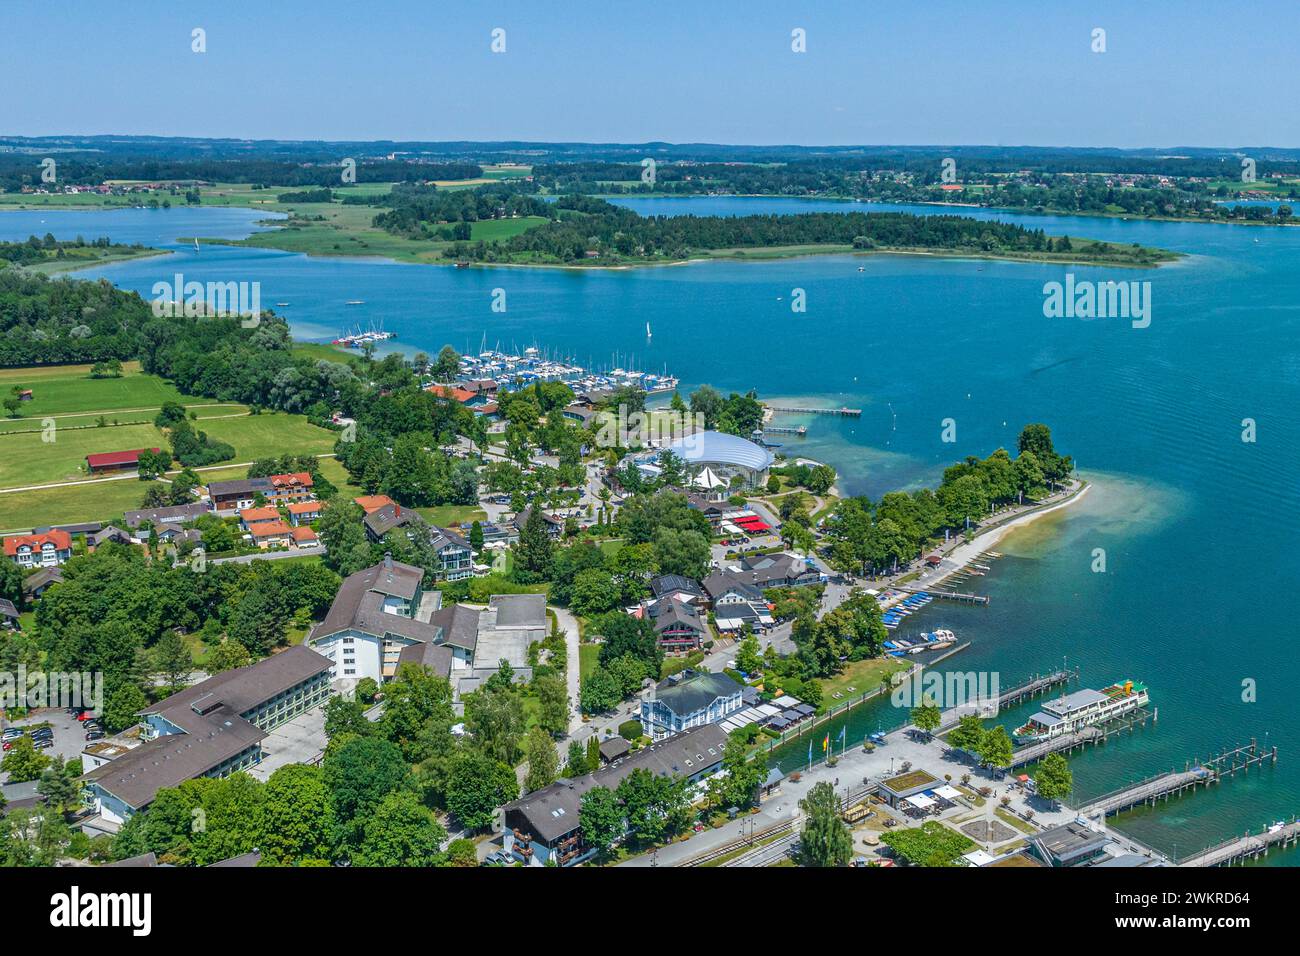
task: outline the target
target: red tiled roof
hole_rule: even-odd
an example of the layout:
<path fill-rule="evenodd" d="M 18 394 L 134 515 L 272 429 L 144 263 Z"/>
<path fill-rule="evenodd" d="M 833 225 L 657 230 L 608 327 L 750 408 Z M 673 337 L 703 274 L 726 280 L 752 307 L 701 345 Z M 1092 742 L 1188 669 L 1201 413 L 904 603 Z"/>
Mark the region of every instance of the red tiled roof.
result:
<path fill-rule="evenodd" d="M 136 464 L 140 456 L 147 449 L 134 449 L 136 450 L 91 454 L 86 456 L 87 465 L 92 468 Z M 160 449 L 156 447 L 148 450 L 156 454 Z"/>
<path fill-rule="evenodd" d="M 310 474 L 305 472 L 295 473 L 281 474 L 269 476 L 269 479 L 274 487 L 289 486 L 296 486 L 298 485 L 310 487 L 313 485 L 313 480 Z"/>
<path fill-rule="evenodd" d="M 369 514 L 386 506 L 396 504 L 391 498 L 385 495 L 373 495 L 371 496 L 361 496 L 354 499 L 355 503 L 361 506 L 365 513 Z"/>
<path fill-rule="evenodd" d="M 273 521 L 278 521 L 280 517 L 277 509 L 273 507 L 261 507 L 244 509 L 239 512 L 239 516 L 244 522 L 249 523 Z"/>
<path fill-rule="evenodd" d="M 47 542 L 52 544 L 59 550 L 67 550 L 71 548 L 71 535 L 67 532 L 57 528 L 40 534 L 18 535 L 4 538 L 4 551 L 6 555 L 12 557 L 16 555 L 20 547 L 25 544 L 38 551 Z"/>
<path fill-rule="evenodd" d="M 427 390 L 440 397 L 453 399 L 459 403 L 463 403 L 475 397 L 477 393 L 460 387 L 453 387 L 438 385 L 432 385 Z"/>
<path fill-rule="evenodd" d="M 281 521 L 267 521 L 250 524 L 248 530 L 255 538 L 262 537 L 283 536 L 291 534 L 293 529 Z"/>
<path fill-rule="evenodd" d="M 321 509 L 321 504 L 317 501 L 305 501 L 301 502 L 291 502 L 286 506 L 288 511 L 293 514 L 303 514 L 319 512 Z"/>
<path fill-rule="evenodd" d="M 291 535 L 295 541 L 314 540 L 319 540 L 317 535 L 309 526 L 298 526 L 290 529 Z"/>

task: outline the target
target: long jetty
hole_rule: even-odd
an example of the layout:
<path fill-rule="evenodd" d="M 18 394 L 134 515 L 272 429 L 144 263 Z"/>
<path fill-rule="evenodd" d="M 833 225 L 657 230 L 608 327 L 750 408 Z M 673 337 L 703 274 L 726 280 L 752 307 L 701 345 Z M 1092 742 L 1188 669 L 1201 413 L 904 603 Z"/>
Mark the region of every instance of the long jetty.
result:
<path fill-rule="evenodd" d="M 863 414 L 861 409 L 844 407 L 835 408 L 769 405 L 766 406 L 774 412 L 801 414 L 825 414 L 850 417 L 859 417 Z"/>
<path fill-rule="evenodd" d="M 917 588 L 894 585 L 892 589 L 912 594 L 923 593 L 935 598 L 970 604 L 988 605 L 990 601 L 989 596 L 930 588 Z"/>
<path fill-rule="evenodd" d="M 1257 834 L 1246 833 L 1191 855 L 1176 864 L 1181 867 L 1212 867 L 1228 865 L 1265 855 L 1274 847 L 1286 849 L 1300 842 L 1300 822 L 1293 816 L 1290 822 L 1265 828 Z"/>
<path fill-rule="evenodd" d="M 1253 739 L 1250 744 L 1226 750 L 1207 761 L 1189 762 L 1183 771 L 1172 770 L 1104 794 L 1079 808 L 1079 814 L 1086 817 L 1107 817 L 1141 805 L 1154 805 L 1159 801 L 1220 782 L 1222 778 L 1267 762 L 1276 763 L 1278 749 L 1261 750 Z"/>
<path fill-rule="evenodd" d="M 1045 675 L 1038 675 L 1000 694 L 997 700 L 997 710 L 1017 704 L 1066 683 L 1077 677 L 1077 671 L 1059 670 Z M 963 716 L 974 715 L 981 716 L 987 711 L 989 701 L 977 701 L 951 708 L 942 712 L 939 726 L 935 731 L 939 733 L 956 726 Z"/>

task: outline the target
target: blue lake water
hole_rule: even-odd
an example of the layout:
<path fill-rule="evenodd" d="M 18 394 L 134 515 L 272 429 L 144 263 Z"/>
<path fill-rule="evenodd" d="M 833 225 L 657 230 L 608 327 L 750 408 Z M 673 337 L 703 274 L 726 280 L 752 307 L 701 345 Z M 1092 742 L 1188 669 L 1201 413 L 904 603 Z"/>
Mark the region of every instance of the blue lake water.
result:
<path fill-rule="evenodd" d="M 405 350 L 461 349 L 538 344 L 589 363 L 667 368 L 684 382 L 863 408 L 861 419 L 805 418 L 810 437 L 786 441 L 785 451 L 831 461 L 848 492 L 873 495 L 936 480 L 944 464 L 1013 444 L 1025 422 L 1044 421 L 1096 486 L 1079 505 L 1005 538 L 997 549 L 1007 555 L 977 587 L 993 597 L 989 608 L 932 607 L 909 619 L 913 628 L 948 626 L 973 645 L 948 663 L 956 670 L 999 671 L 1004 686 L 1068 659 L 1090 687 L 1129 677 L 1147 682 L 1160 714 L 1158 725 L 1072 758 L 1078 791 L 1091 795 L 1254 737 L 1281 747 L 1279 766 L 1114 822 L 1138 838 L 1180 854 L 1300 810 L 1300 717 L 1294 704 L 1300 668 L 1291 627 L 1279 619 L 1300 571 L 1289 536 L 1298 516 L 1294 465 L 1300 458 L 1300 229 L 1019 215 L 1001 211 L 718 197 L 619 200 L 645 214 L 719 214 L 896 209 L 1010 221 L 1060 234 L 1167 247 L 1190 254 L 1176 265 L 1140 270 L 894 256 L 834 256 L 759 262 L 723 261 L 621 271 L 430 267 L 370 260 L 316 259 L 276 251 L 176 243 L 176 236 L 239 237 L 266 214 L 236 209 L 5 212 L 0 218 L 0 239 L 46 233 L 168 246 L 175 255 L 82 271 L 151 297 L 152 285 L 180 271 L 188 281 L 260 281 L 263 306 L 282 301 L 297 335 L 326 340 L 351 327 L 382 322 Z M 1043 316 L 1043 284 L 1071 272 L 1080 280 L 1151 281 L 1151 327 L 1135 330 L 1127 320 L 1048 319 Z M 885 704 L 864 706 L 848 718 L 851 739 L 903 717 Z M 495 288 L 507 290 L 507 313 L 490 311 Z M 1258 442 L 1240 440 L 1244 418 L 1257 421 Z M 1090 571 L 1095 548 L 1106 549 L 1106 574 Z M 940 441 L 945 418 L 956 420 L 956 444 Z M 790 311 L 795 289 L 806 292 L 807 312 Z M 1257 702 L 1242 702 L 1246 680 L 1257 681 Z M 1269 856 L 1269 864 L 1295 864 L 1293 853 Z"/>

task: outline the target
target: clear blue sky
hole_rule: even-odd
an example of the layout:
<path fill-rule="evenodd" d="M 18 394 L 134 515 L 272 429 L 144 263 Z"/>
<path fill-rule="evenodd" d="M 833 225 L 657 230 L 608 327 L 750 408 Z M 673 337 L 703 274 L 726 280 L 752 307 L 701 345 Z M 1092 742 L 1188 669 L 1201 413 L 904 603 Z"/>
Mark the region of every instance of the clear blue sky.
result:
<path fill-rule="evenodd" d="M 668 141 L 762 144 L 1006 144 L 1106 146 L 1300 146 L 1299 3 L 1228 4 L 1211 0 L 1088 2 L 1029 0 L 777 3 L 766 0 L 534 0 L 525 3 L 482 0 L 167 0 L 6 0 L 0 7 L 0 134 L 114 133 L 296 139 Z M 807 53 L 791 53 L 790 32 L 797 26 L 807 30 Z M 1107 53 L 1090 52 L 1092 28 L 1107 30 Z M 206 29 L 208 52 L 190 52 L 192 28 Z M 490 52 L 490 32 L 505 29 L 507 52 Z"/>

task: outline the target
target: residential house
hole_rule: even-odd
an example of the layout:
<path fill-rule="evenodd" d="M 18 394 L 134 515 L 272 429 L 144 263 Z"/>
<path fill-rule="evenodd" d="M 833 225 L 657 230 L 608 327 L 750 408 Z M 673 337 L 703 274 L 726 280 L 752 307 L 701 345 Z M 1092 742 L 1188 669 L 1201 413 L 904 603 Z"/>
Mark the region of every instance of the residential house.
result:
<path fill-rule="evenodd" d="M 0 599 L 0 627 L 12 630 L 20 630 L 20 614 L 13 602 L 7 599 Z"/>
<path fill-rule="evenodd" d="M 297 526 L 307 525 L 319 519 L 321 515 L 321 504 L 317 501 L 307 501 L 303 502 L 291 502 L 286 506 L 291 524 Z"/>
<path fill-rule="evenodd" d="M 292 534 L 293 529 L 282 521 L 276 520 L 252 523 L 248 528 L 248 534 L 259 548 L 264 549 L 275 547 L 288 547 L 293 539 Z"/>
<path fill-rule="evenodd" d="M 641 702 L 640 717 L 645 732 L 656 740 L 698 726 L 720 722 L 744 707 L 742 692 L 744 685 L 724 673 L 697 672 L 689 669 L 672 676 L 654 686 Z"/>
<path fill-rule="evenodd" d="M 217 674 L 140 712 L 144 719 L 140 745 L 83 774 L 83 804 L 112 828 L 151 804 L 158 791 L 200 777 L 224 777 L 257 764 L 262 758 L 261 744 L 269 730 L 323 703 L 330 696 L 330 661 L 301 644 L 252 665 Z"/>
<path fill-rule="evenodd" d="M 543 510 L 541 514 L 545 524 L 547 536 L 554 540 L 558 539 L 562 536 L 564 529 L 564 522 L 554 516 L 547 513 Z M 522 532 L 534 506 L 530 505 L 514 517 L 511 523 L 517 534 Z"/>
<path fill-rule="evenodd" d="M 454 581 L 466 579 L 473 575 L 473 558 L 472 549 L 468 541 L 454 530 L 430 526 L 431 545 L 438 559 L 438 566 L 434 570 L 434 579 L 442 581 Z"/>
<path fill-rule="evenodd" d="M 692 579 L 681 575 L 671 574 L 655 576 L 649 582 L 650 589 L 655 599 L 660 600 L 667 598 L 674 598 L 703 606 L 708 604 L 708 597 L 700 583 Z"/>
<path fill-rule="evenodd" d="M 741 578 L 761 590 L 775 587 L 789 587 L 817 583 L 823 579 L 821 573 L 808 559 L 788 553 L 748 555 L 739 560 Z"/>
<path fill-rule="evenodd" d="M 149 509 L 129 511 L 124 514 L 124 522 L 128 529 L 135 529 L 143 525 L 151 525 L 159 523 L 178 524 L 192 521 L 203 515 L 211 513 L 209 505 L 197 501 L 192 503 Z"/>
<path fill-rule="evenodd" d="M 552 862 L 560 866 L 571 866 L 582 862 L 594 855 L 596 849 L 585 842 L 580 825 L 581 800 L 584 794 L 595 787 L 614 789 L 635 770 L 644 769 L 658 776 L 672 776 L 696 785 L 720 771 L 727 734 L 716 726 L 706 724 L 667 738 L 620 758 L 585 776 L 562 780 L 503 806 L 500 819 L 504 848 L 518 861 L 531 866 L 544 866 Z"/>
<path fill-rule="evenodd" d="M 6 537 L 3 542 L 5 555 L 22 568 L 39 567 L 53 567 L 64 563 L 71 558 L 71 536 L 68 532 L 58 529 L 52 529 L 46 532 Z"/>
<path fill-rule="evenodd" d="M 259 496 L 273 505 L 314 499 L 313 482 L 310 474 L 304 472 L 236 480 L 211 482 L 208 487 L 212 511 L 219 515 L 228 516 L 255 506 Z"/>
<path fill-rule="evenodd" d="M 676 596 L 670 596 L 661 599 L 650 605 L 647 612 L 652 623 L 660 645 L 665 651 L 679 652 L 697 649 L 707 639 L 709 634 L 706 622 L 695 605 Z"/>
<path fill-rule="evenodd" d="M 63 581 L 63 573 L 56 567 L 42 569 L 24 578 L 22 585 L 25 598 L 29 602 L 40 598 L 50 587 Z"/>
<path fill-rule="evenodd" d="M 114 542 L 128 545 L 134 543 L 131 533 L 111 525 L 86 535 L 87 552 L 92 553 L 103 544 Z"/>
<path fill-rule="evenodd" d="M 394 503 L 389 503 L 366 513 L 363 522 L 367 536 L 373 541 L 378 542 L 382 540 L 384 535 L 395 528 L 409 526 L 424 527 L 423 519 L 413 510 Z"/>
<path fill-rule="evenodd" d="M 239 527 L 247 532 L 252 524 L 268 522 L 279 521 L 281 516 L 278 509 L 272 506 L 264 506 L 260 507 L 246 508 L 239 511 Z"/>
<path fill-rule="evenodd" d="M 290 528 L 291 545 L 296 548 L 314 548 L 320 546 L 320 541 L 316 532 L 306 525 L 301 525 Z"/>
<path fill-rule="evenodd" d="M 731 571 L 719 571 L 709 575 L 702 583 L 713 611 L 715 625 L 720 632 L 733 632 L 741 630 L 747 624 L 754 630 L 762 630 L 774 623 L 770 608 L 760 590 Z"/>
<path fill-rule="evenodd" d="M 367 495 L 354 498 L 354 502 L 362 508 L 364 513 L 368 515 L 386 506 L 389 506 L 397 504 L 391 498 L 386 495 Z"/>

